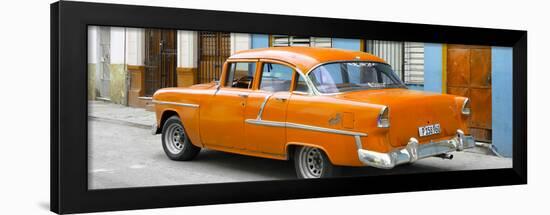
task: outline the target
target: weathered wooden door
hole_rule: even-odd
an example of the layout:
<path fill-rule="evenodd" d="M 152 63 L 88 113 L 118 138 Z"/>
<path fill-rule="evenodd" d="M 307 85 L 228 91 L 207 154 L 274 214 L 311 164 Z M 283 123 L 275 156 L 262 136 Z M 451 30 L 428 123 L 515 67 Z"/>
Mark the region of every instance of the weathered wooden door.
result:
<path fill-rule="evenodd" d="M 176 67 L 177 67 L 176 30 L 145 29 L 145 58 L 144 56 L 145 68 L 144 80 L 145 88 L 145 96 L 149 97 L 153 95 L 155 91 L 161 88 L 174 87 L 177 85 Z"/>
<path fill-rule="evenodd" d="M 104 99 L 110 99 L 110 86 L 111 82 L 110 77 L 110 34 L 110 27 L 99 27 L 99 54 L 98 77 L 99 82 L 98 84 L 99 92 L 98 96 Z"/>
<path fill-rule="evenodd" d="M 198 33 L 199 35 L 199 46 L 198 53 L 199 51 L 198 66 L 198 79 L 199 83 L 207 83 L 216 80 L 220 80 L 220 76 L 222 71 L 222 67 L 224 62 L 231 55 L 230 33 L 220 32 L 212 32 L 202 31 Z"/>
<path fill-rule="evenodd" d="M 469 124 L 470 130 L 476 140 L 480 141 L 491 142 L 492 138 L 492 121 L 491 114 L 492 110 L 491 93 L 491 48 L 486 46 L 448 45 L 447 52 L 447 93 L 457 95 L 468 97 L 471 102 L 471 108 L 472 112 L 470 117 Z"/>

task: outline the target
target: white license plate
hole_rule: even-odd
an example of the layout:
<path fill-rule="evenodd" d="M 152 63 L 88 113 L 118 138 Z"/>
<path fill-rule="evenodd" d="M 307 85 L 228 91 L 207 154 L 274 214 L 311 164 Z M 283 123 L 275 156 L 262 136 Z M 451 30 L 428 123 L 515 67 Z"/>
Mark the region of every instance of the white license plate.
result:
<path fill-rule="evenodd" d="M 428 136 L 441 133 L 440 132 L 440 124 L 433 124 L 435 125 L 430 125 L 419 127 L 418 126 L 419 136 L 421 137 Z"/>

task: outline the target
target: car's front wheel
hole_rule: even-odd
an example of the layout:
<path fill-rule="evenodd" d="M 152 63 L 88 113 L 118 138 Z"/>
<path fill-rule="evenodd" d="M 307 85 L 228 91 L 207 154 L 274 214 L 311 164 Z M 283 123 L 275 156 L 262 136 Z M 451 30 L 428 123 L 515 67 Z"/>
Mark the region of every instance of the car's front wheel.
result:
<path fill-rule="evenodd" d="M 330 161 L 325 153 L 321 150 L 317 148 L 309 147 L 296 147 L 294 155 L 294 162 L 296 173 L 299 178 L 320 178 L 336 176 L 337 174 L 337 168 Z"/>
<path fill-rule="evenodd" d="M 169 158 L 173 160 L 186 161 L 191 160 L 197 156 L 201 148 L 193 145 L 184 129 L 180 119 L 178 116 L 172 116 L 166 120 L 163 126 L 162 131 L 162 143 L 164 151 Z"/>

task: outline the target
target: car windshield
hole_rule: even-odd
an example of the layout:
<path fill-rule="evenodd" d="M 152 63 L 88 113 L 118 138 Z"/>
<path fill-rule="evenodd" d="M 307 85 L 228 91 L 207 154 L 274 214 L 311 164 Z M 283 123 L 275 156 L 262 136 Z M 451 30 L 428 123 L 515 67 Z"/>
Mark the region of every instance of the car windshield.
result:
<path fill-rule="evenodd" d="M 319 66 L 309 73 L 309 77 L 318 91 L 322 93 L 336 93 L 366 89 L 395 88 L 406 88 L 405 86 L 393 71 L 389 65 L 383 63 L 369 62 L 340 62 L 336 63 L 330 63 Z"/>

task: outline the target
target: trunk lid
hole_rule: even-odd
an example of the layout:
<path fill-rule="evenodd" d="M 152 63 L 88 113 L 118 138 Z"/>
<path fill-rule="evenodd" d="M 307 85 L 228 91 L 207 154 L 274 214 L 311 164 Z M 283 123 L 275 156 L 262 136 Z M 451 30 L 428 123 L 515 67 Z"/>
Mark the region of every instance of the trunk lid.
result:
<path fill-rule="evenodd" d="M 335 97 L 341 99 L 384 105 L 389 108 L 390 124 L 388 137 L 392 146 L 396 147 L 405 146 L 410 138 L 414 137 L 418 139 L 420 143 L 424 143 L 450 136 L 456 135 L 456 131 L 459 127 L 460 123 L 460 110 L 457 106 L 455 96 L 404 89 L 379 89 L 373 90 L 350 92 L 337 95 Z M 422 137 L 419 134 L 419 127 L 435 124 L 440 124 L 440 133 Z"/>

